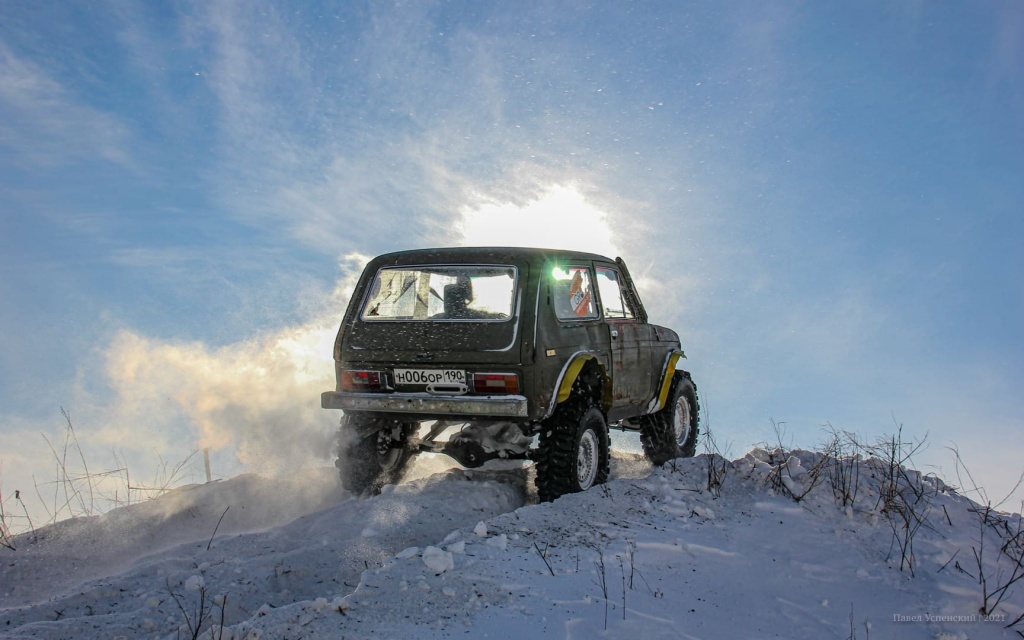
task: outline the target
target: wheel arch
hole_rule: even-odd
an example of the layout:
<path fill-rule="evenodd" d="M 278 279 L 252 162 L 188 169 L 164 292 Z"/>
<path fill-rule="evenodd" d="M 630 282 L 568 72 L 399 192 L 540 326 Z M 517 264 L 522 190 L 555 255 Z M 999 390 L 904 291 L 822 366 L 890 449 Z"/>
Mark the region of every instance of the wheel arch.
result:
<path fill-rule="evenodd" d="M 660 385 L 657 387 L 658 391 L 651 400 L 646 411 L 647 414 L 655 413 L 665 407 L 671 387 L 672 381 L 676 372 L 676 367 L 680 360 L 686 358 L 685 353 L 681 350 L 673 350 L 667 354 L 662 368 Z M 683 375 L 689 377 L 689 373 L 685 371 L 679 370 Z"/>
<path fill-rule="evenodd" d="M 557 391 L 553 396 L 543 418 L 548 418 L 553 414 L 557 405 L 564 402 L 570 398 L 577 380 L 588 377 L 596 378 L 600 383 L 600 392 L 596 398 L 603 412 L 607 413 L 611 406 L 611 380 L 606 370 L 593 352 L 580 351 L 573 354 L 562 368 L 555 385 Z"/>

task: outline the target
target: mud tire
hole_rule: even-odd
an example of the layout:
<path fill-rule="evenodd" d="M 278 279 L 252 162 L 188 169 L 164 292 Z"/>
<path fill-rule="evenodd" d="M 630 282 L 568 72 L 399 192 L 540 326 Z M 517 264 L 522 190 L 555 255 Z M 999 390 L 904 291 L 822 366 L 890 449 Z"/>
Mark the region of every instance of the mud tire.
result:
<path fill-rule="evenodd" d="M 414 453 L 408 444 L 413 425 L 374 416 L 353 413 L 345 415 L 342 419 L 338 434 L 336 466 L 343 486 L 354 495 L 366 496 L 379 494 L 384 485 L 398 483 L 406 465 Z M 397 425 L 400 435 L 397 441 L 393 436 Z"/>
<path fill-rule="evenodd" d="M 695 455 L 699 429 L 699 405 L 695 385 L 687 372 L 678 371 L 674 374 L 665 407 L 659 411 L 641 418 L 641 443 L 646 456 L 655 466 L 660 466 L 673 459 L 680 457 L 691 457 Z"/>
<path fill-rule="evenodd" d="M 580 398 L 571 398 L 557 407 L 554 414 L 543 424 L 536 467 L 536 482 L 539 498 L 543 502 L 551 501 L 565 494 L 580 492 L 607 481 L 609 473 L 609 434 L 604 416 L 599 408 Z"/>

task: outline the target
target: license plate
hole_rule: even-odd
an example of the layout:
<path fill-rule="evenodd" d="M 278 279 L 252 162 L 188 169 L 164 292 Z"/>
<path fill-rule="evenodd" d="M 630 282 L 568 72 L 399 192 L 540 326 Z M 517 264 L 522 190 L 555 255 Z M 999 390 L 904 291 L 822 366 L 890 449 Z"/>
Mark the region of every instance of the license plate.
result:
<path fill-rule="evenodd" d="M 395 384 L 400 385 L 424 385 L 444 383 L 460 383 L 465 384 L 465 371 L 461 370 L 442 369 L 394 369 Z"/>

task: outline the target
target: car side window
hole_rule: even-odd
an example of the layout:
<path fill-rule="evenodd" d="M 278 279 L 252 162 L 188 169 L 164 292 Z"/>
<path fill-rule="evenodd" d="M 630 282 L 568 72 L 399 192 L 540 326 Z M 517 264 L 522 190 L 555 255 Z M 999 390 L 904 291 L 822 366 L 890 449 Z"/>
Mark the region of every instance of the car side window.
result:
<path fill-rule="evenodd" d="M 597 272 L 597 283 L 604 315 L 608 319 L 629 319 L 634 318 L 635 314 L 629 305 L 627 298 L 623 293 L 621 280 L 618 273 L 612 269 L 598 267 Z"/>
<path fill-rule="evenodd" d="M 557 268 L 553 270 L 552 293 L 552 302 L 556 316 L 559 320 L 570 321 L 597 318 L 598 314 L 595 302 L 591 278 L 591 273 L 587 267 L 579 266 L 571 266 L 566 268 Z"/>

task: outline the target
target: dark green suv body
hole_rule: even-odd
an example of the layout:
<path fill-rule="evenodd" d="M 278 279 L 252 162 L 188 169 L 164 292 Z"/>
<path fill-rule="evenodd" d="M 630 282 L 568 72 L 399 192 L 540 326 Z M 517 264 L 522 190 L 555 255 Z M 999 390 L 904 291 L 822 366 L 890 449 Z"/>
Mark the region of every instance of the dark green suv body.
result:
<path fill-rule="evenodd" d="M 496 458 L 530 458 L 537 462 L 537 484 L 541 499 L 547 500 L 603 482 L 608 474 L 608 426 L 640 431 L 645 451 L 656 465 L 681 455 L 693 455 L 698 427 L 698 404 L 694 385 L 687 372 L 675 370 L 683 354 L 676 332 L 650 323 L 623 260 L 572 251 L 498 247 L 430 249 L 398 252 L 377 257 L 367 265 L 353 293 L 335 344 L 337 389 L 322 394 L 322 407 L 345 410 L 339 437 L 339 468 L 346 487 L 357 492 L 377 490 L 383 483 L 396 480 L 409 456 L 419 451 L 446 453 L 468 468 Z"/>

